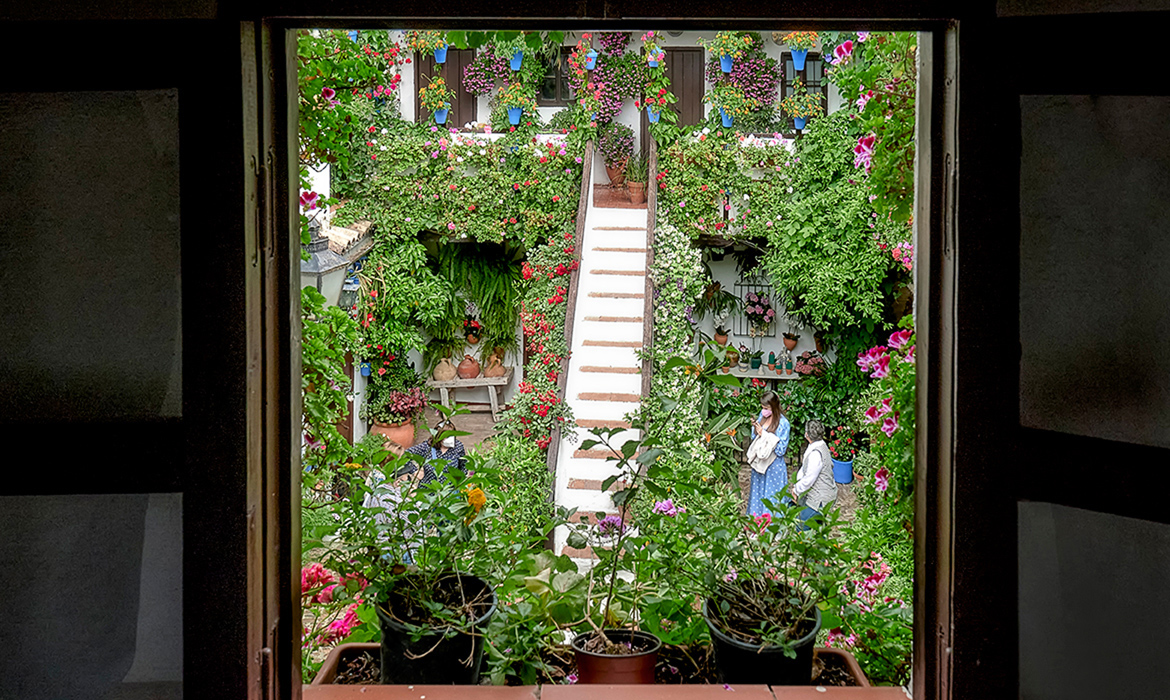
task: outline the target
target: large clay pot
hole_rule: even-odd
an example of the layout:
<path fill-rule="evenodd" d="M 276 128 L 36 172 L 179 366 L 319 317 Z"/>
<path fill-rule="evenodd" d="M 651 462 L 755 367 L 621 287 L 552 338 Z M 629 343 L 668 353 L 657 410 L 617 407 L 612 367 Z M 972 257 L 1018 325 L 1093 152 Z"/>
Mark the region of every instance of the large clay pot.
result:
<path fill-rule="evenodd" d="M 478 377 L 480 373 L 480 366 L 479 362 L 469 355 L 465 355 L 463 361 L 459 364 L 457 369 L 459 377 L 466 379 L 470 379 Z"/>
<path fill-rule="evenodd" d="M 487 365 L 483 372 L 483 377 L 500 377 L 506 375 L 506 369 L 502 364 L 499 357 L 493 353 L 488 359 Z"/>
<path fill-rule="evenodd" d="M 630 181 L 626 184 L 629 191 L 631 204 L 640 204 L 645 202 L 645 189 L 646 183 L 641 183 Z"/>
<path fill-rule="evenodd" d="M 457 375 L 457 371 L 455 366 L 449 357 L 442 358 L 434 370 L 433 375 L 434 379 L 438 381 L 448 381 L 454 379 Z"/>
<path fill-rule="evenodd" d="M 465 338 L 467 343 L 473 345 L 477 344 L 480 340 L 480 336 L 474 334 L 468 333 Z"/>
<path fill-rule="evenodd" d="M 799 339 L 795 337 L 791 338 L 786 335 L 783 338 L 783 343 L 786 349 L 793 350 L 796 346 L 798 340 Z"/>
<path fill-rule="evenodd" d="M 414 444 L 415 430 L 415 424 L 411 421 L 406 421 L 399 423 L 385 424 L 375 422 L 369 432 L 376 434 L 381 435 L 396 443 L 405 449 L 410 447 Z"/>
<path fill-rule="evenodd" d="M 723 346 L 728 342 L 728 338 L 727 334 L 723 334 L 716 332 L 714 336 L 714 340 L 718 345 Z"/>
<path fill-rule="evenodd" d="M 617 187 L 625 183 L 625 179 L 624 166 L 615 167 L 605 166 L 611 187 Z"/>

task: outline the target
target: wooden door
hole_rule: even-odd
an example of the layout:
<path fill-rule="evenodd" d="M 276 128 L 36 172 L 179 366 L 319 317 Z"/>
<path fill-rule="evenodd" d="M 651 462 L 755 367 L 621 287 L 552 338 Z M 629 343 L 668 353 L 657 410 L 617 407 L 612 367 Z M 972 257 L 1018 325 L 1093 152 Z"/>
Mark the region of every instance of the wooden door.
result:
<path fill-rule="evenodd" d="M 703 122 L 703 108 L 702 99 L 705 87 L 704 72 L 704 50 L 700 48 L 666 48 L 666 62 L 665 69 L 671 82 L 671 90 L 679 100 L 670 107 L 679 117 L 677 122 L 679 126 L 693 126 Z M 641 150 L 643 157 L 647 156 L 649 149 L 648 119 L 644 110 L 641 112 Z"/>
<path fill-rule="evenodd" d="M 475 53 L 473 49 L 462 50 L 453 48 L 448 50 L 447 61 L 443 64 L 435 64 L 433 54 L 416 54 L 415 67 L 415 95 L 416 123 L 431 119 L 431 113 L 422 107 L 419 101 L 418 90 L 430 78 L 437 76 L 443 77 L 448 87 L 455 92 L 448 117 L 448 125 L 460 128 L 468 122 L 476 120 L 476 97 L 465 90 L 462 84 L 462 79 L 464 71 L 474 58 Z"/>

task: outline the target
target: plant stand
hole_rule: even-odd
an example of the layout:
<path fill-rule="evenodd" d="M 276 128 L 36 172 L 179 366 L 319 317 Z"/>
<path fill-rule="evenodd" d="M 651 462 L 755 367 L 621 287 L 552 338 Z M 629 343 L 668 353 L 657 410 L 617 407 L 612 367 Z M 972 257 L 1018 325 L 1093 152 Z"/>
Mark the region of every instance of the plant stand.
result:
<path fill-rule="evenodd" d="M 426 381 L 426 387 L 439 390 L 441 404 L 445 407 L 451 407 L 451 394 L 458 388 L 487 387 L 493 421 L 498 421 L 499 407 L 502 401 L 503 388 L 511 384 L 514 368 L 508 367 L 503 375 L 498 377 L 478 377 L 471 379 L 456 378 L 451 380 L 441 381 L 432 379 Z"/>

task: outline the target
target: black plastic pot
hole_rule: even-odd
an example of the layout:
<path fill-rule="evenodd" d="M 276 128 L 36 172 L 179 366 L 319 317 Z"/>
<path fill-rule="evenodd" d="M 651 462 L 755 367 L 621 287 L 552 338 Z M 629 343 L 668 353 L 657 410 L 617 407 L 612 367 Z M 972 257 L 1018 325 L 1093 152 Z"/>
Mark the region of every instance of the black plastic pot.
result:
<path fill-rule="evenodd" d="M 474 685 L 478 683 L 484 648 L 483 632 L 496 609 L 497 597 L 489 584 L 478 577 L 462 574 L 460 578 L 467 598 L 474 598 L 488 591 L 490 606 L 473 624 L 474 634 L 459 631 L 441 630 L 425 634 L 416 641 L 412 641 L 410 632 L 405 626 L 390 617 L 381 605 L 375 607 L 382 629 L 382 641 L 380 646 L 381 684 L 458 685 Z"/>
<path fill-rule="evenodd" d="M 727 683 L 777 685 L 807 685 L 811 684 L 813 650 L 816 636 L 821 627 L 821 612 L 814 606 L 814 629 L 796 641 L 796 658 L 790 658 L 778 647 L 763 647 L 733 639 L 715 625 L 708 614 L 708 608 L 715 604 L 712 599 L 703 603 L 702 613 L 710 632 L 715 666 L 720 682 Z"/>
<path fill-rule="evenodd" d="M 655 670 L 659 650 L 662 644 L 658 637 L 648 632 L 631 630 L 605 629 L 605 635 L 613 642 L 619 644 L 640 640 L 639 647 L 647 643 L 651 644 L 649 649 L 638 654 L 620 655 L 608 655 L 584 651 L 584 644 L 595 636 L 596 632 L 589 632 L 577 636 L 572 643 L 577 666 L 578 682 L 584 684 L 653 684 L 655 680 Z"/>

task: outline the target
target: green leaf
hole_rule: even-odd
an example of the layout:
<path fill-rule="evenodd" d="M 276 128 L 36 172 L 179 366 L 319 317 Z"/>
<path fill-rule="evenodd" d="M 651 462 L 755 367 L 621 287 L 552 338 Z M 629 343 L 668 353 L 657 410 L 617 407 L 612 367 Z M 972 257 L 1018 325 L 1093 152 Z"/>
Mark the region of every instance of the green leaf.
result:
<path fill-rule="evenodd" d="M 587 539 L 580 531 L 571 531 L 566 540 L 566 545 L 575 549 L 583 549 L 587 544 Z"/>

